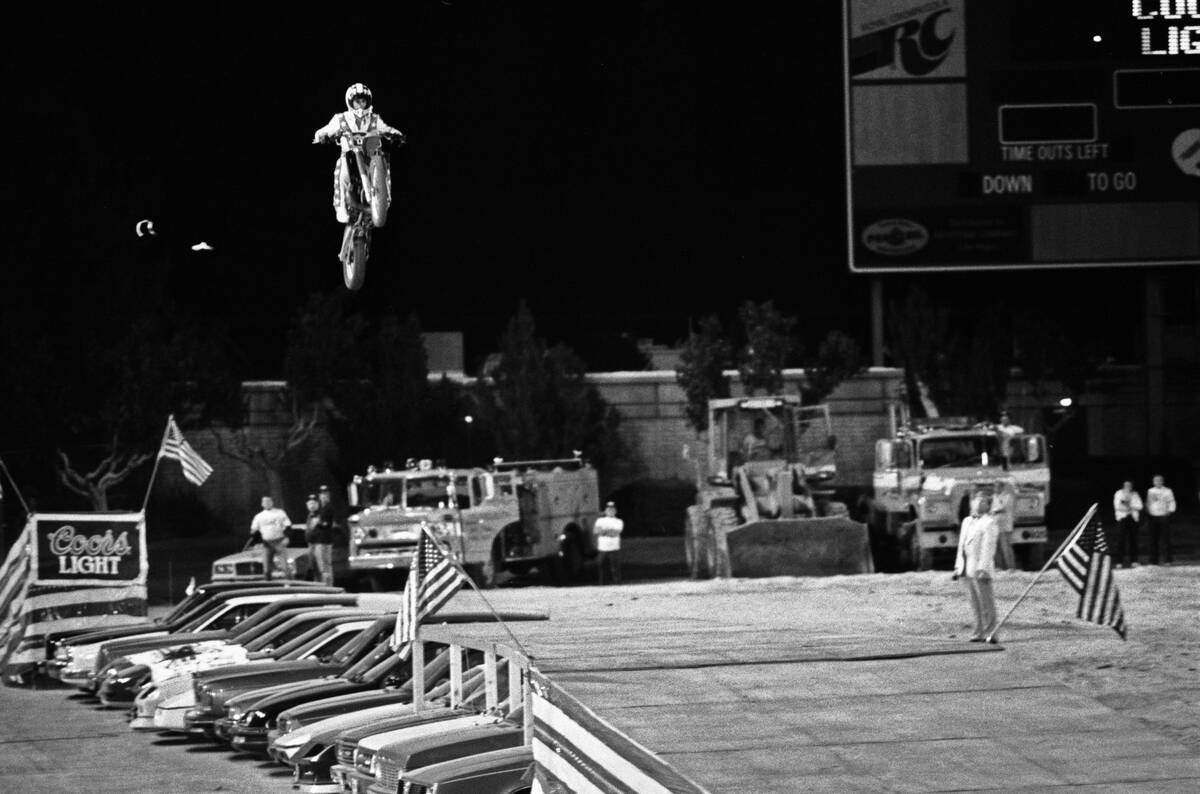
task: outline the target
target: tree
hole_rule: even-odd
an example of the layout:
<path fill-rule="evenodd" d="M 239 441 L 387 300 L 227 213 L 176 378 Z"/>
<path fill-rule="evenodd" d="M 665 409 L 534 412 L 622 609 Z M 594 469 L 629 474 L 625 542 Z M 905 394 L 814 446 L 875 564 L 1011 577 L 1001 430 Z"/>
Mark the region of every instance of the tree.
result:
<path fill-rule="evenodd" d="M 523 459 L 564 457 L 577 450 L 599 466 L 612 456 L 616 443 L 617 413 L 586 380 L 584 363 L 568 348 L 559 344 L 549 349 L 537 336 L 535 322 L 524 300 L 500 340 L 500 353 L 493 366 L 476 385 L 475 404 L 479 406 L 484 426 L 490 430 L 497 453 L 507 458 Z"/>
<path fill-rule="evenodd" d="M 333 422 L 331 428 L 340 452 L 352 470 L 360 470 L 368 464 L 410 457 L 426 457 L 432 455 L 433 443 L 444 428 L 432 426 L 429 420 L 431 404 L 427 359 L 418 318 L 413 314 L 403 321 L 389 311 L 375 327 L 361 329 L 362 371 L 355 389 L 339 389 L 338 413 L 345 420 Z"/>
<path fill-rule="evenodd" d="M 759 392 L 770 394 L 781 393 L 783 386 L 783 370 L 799 349 L 793 334 L 796 323 L 796 318 L 781 314 L 770 300 L 758 306 L 751 301 L 745 301 L 738 310 L 745 331 L 746 343 L 739 353 L 738 368 L 746 394 L 752 395 Z"/>
<path fill-rule="evenodd" d="M 948 308 L 936 305 L 924 289 L 913 285 L 902 300 L 889 305 L 889 331 L 898 363 L 905 368 L 906 387 L 913 415 L 924 416 L 934 409 L 940 414 L 994 417 L 1006 397 L 1012 364 L 1012 323 L 1003 308 L 992 305 L 981 311 L 972 305 L 967 316 L 956 318 Z M 955 329 L 966 328 L 965 334 Z"/>
<path fill-rule="evenodd" d="M 730 396 L 729 378 L 723 373 L 731 365 L 732 345 L 724 338 L 719 318 L 714 314 L 701 318 L 696 329 L 691 330 L 680 354 L 680 363 L 676 369 L 676 379 L 684 392 L 685 400 L 685 417 L 697 434 L 706 432 L 709 420 L 708 400 Z"/>
<path fill-rule="evenodd" d="M 910 401 L 909 407 L 914 416 L 927 416 L 934 407 L 947 396 L 945 369 L 949 352 L 956 346 L 957 340 L 950 332 L 949 310 L 936 306 L 926 291 L 918 286 L 911 286 L 901 301 L 894 300 L 889 303 L 887 324 L 890 338 L 893 342 L 893 352 L 898 364 L 904 368 L 906 392 Z M 929 407 L 922 398 L 923 391 L 928 394 L 934 405 Z"/>
<path fill-rule="evenodd" d="M 339 292 L 328 295 L 313 294 L 298 310 L 289 331 L 284 357 L 285 388 L 277 397 L 277 406 L 290 420 L 282 437 L 251 432 L 244 422 L 250 407 L 245 394 L 239 409 L 227 418 L 226 427 L 212 429 L 221 453 L 241 462 L 259 472 L 270 494 L 282 502 L 282 472 L 289 457 L 307 444 L 322 421 L 349 422 L 353 418 L 342 408 L 362 400 L 362 392 L 368 387 L 362 341 L 364 324 L 360 316 L 347 314 L 345 298 Z"/>
<path fill-rule="evenodd" d="M 58 479 L 67 489 L 87 499 L 95 510 L 109 510 L 109 491 L 127 481 L 156 454 L 168 415 L 204 416 L 228 402 L 237 382 L 228 369 L 228 358 L 219 352 L 225 338 L 219 328 L 201 332 L 194 320 L 167 312 L 162 315 L 143 315 L 132 322 L 113 349 L 100 348 L 100 340 L 78 340 L 89 354 L 71 363 L 72 378 L 62 383 L 58 408 L 62 411 L 55 437 Z M 195 369 L 201 362 L 212 368 L 199 372 Z"/>
<path fill-rule="evenodd" d="M 810 404 L 823 402 L 841 382 L 862 372 L 866 367 L 866 360 L 860 347 L 853 338 L 841 331 L 835 329 L 831 331 L 819 346 L 816 358 L 804 364 L 805 381 L 800 391 L 805 402 Z"/>

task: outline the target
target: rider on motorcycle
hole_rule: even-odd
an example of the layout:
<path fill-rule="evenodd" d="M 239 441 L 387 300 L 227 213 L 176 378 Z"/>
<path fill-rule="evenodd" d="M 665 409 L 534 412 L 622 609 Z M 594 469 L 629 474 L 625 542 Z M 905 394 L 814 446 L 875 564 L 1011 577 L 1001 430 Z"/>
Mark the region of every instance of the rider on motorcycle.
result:
<path fill-rule="evenodd" d="M 402 132 L 388 125 L 373 110 L 373 99 L 371 90 L 363 83 L 355 83 L 348 88 L 345 94 L 346 111 L 335 114 L 327 124 L 314 133 L 313 143 L 322 143 L 338 137 L 343 154 L 338 158 L 334 171 L 334 192 L 333 203 L 338 222 L 344 224 L 350 222 L 350 210 L 359 208 L 360 203 L 352 193 L 350 170 L 359 168 L 354 158 L 361 156 L 348 134 L 354 132 L 378 132 L 386 136 L 396 136 L 402 143 L 404 138 Z M 390 172 L 387 181 L 389 205 L 391 200 Z"/>

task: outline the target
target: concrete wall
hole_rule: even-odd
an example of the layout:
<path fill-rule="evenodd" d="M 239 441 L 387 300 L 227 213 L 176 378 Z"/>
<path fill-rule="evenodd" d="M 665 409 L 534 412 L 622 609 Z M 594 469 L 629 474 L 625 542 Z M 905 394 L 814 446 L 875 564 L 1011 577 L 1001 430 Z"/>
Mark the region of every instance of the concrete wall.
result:
<path fill-rule="evenodd" d="M 684 455 L 684 448 L 695 449 L 699 440 L 684 416 L 685 398 L 672 370 L 641 372 L 594 373 L 588 376 L 603 398 L 616 408 L 621 417 L 621 435 L 629 450 L 629 456 L 605 474 L 610 491 L 641 480 L 695 482 L 695 467 Z M 890 434 L 889 404 L 898 399 L 903 377 L 902 371 L 894 368 L 873 368 L 863 374 L 843 383 L 828 397 L 834 434 L 838 437 L 838 485 L 866 487 L 871 483 L 875 440 Z M 802 369 L 785 370 L 785 393 L 796 394 L 804 376 Z M 734 396 L 743 394 L 737 372 L 730 372 Z"/>

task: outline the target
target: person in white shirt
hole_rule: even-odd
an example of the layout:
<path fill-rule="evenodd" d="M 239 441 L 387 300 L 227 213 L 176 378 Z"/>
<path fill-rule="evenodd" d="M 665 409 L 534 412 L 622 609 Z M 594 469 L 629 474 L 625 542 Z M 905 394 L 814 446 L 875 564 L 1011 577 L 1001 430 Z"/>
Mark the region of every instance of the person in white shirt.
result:
<path fill-rule="evenodd" d="M 1170 518 L 1176 510 L 1176 501 L 1172 490 L 1164 484 L 1164 476 L 1156 475 L 1152 479 L 1153 485 L 1147 492 L 1146 507 L 1148 522 L 1150 546 L 1150 563 L 1156 565 L 1160 563 L 1160 549 L 1162 553 L 1161 560 L 1169 565 L 1173 560 L 1170 530 Z"/>
<path fill-rule="evenodd" d="M 997 555 L 998 565 L 1001 569 L 1010 570 L 1015 570 L 1019 568 L 1012 543 L 1012 536 L 1014 527 L 1015 489 L 1011 483 L 1001 482 L 993 495 L 990 513 L 995 520 L 998 528 Z"/>
<path fill-rule="evenodd" d="M 610 501 L 606 504 L 604 514 L 596 519 L 593 526 L 597 552 L 598 584 L 604 585 L 605 569 L 608 569 L 611 581 L 615 584 L 620 584 L 620 563 L 619 559 L 620 541 L 624 526 L 623 520 L 616 517 L 616 507 L 614 502 Z"/>
<path fill-rule="evenodd" d="M 262 541 L 264 577 L 270 581 L 272 574 L 277 568 L 281 573 L 283 578 L 288 578 L 285 551 L 287 544 L 286 531 L 292 524 L 284 510 L 275 507 L 272 496 L 263 496 L 261 502 L 262 510 L 253 517 L 251 525 L 251 536 L 257 534 Z"/>
<path fill-rule="evenodd" d="M 1139 560 L 1138 545 L 1138 531 L 1140 516 L 1143 509 L 1143 502 L 1138 492 L 1134 489 L 1132 481 L 1124 481 L 1121 488 L 1115 492 L 1113 499 L 1114 518 L 1120 533 L 1121 544 L 1118 558 L 1122 563 L 1122 567 L 1128 568 L 1137 565 Z"/>
<path fill-rule="evenodd" d="M 954 570 L 954 579 L 962 578 L 968 590 L 975 621 L 974 632 L 969 639 L 972 643 L 986 641 L 995 644 L 998 640 L 994 633 L 997 619 L 992 586 L 992 581 L 999 528 L 990 512 L 992 499 L 986 491 L 976 491 L 971 498 L 971 513 L 962 520 Z"/>

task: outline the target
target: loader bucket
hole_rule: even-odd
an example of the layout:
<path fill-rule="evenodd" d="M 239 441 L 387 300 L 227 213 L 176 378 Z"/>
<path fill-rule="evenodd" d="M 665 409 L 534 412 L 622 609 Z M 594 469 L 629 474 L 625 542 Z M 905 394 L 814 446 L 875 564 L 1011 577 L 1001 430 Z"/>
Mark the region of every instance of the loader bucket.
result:
<path fill-rule="evenodd" d="M 869 573 L 874 572 L 867 525 L 841 516 L 833 517 L 762 520 L 751 522 L 725 531 L 731 574 L 735 577 L 812 576 Z"/>

